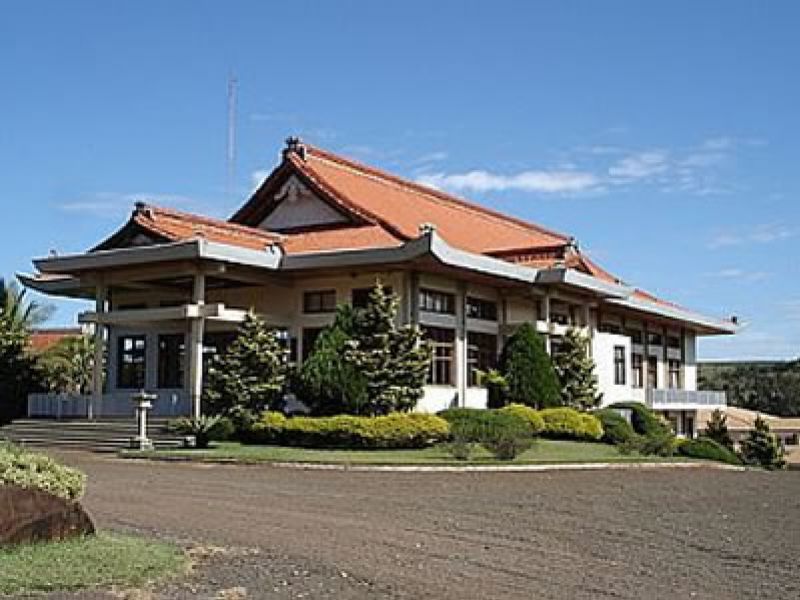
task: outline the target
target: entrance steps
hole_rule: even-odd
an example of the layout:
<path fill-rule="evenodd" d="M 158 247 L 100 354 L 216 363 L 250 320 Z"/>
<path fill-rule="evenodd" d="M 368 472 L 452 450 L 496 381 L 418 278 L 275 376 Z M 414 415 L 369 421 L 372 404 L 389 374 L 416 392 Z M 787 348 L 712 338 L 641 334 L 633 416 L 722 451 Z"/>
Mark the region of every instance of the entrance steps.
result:
<path fill-rule="evenodd" d="M 84 419 L 67 420 L 45 419 L 21 419 L 0 428 L 0 440 L 5 439 L 26 447 L 59 448 L 88 450 L 95 452 L 115 452 L 130 447 L 130 441 L 137 433 L 137 425 L 133 418 L 107 419 L 91 421 Z M 173 448 L 182 446 L 183 440 L 181 436 L 166 431 L 167 419 L 148 419 L 148 436 L 153 442 L 156 448 Z"/>

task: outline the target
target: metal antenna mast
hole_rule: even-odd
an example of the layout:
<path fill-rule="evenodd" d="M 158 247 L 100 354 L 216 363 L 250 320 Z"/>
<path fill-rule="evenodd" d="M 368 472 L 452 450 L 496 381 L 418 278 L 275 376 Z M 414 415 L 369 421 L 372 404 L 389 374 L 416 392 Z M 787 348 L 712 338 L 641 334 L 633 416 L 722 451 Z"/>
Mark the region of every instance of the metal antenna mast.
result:
<path fill-rule="evenodd" d="M 237 91 L 238 81 L 233 73 L 231 73 L 228 80 L 227 92 L 228 94 L 228 119 L 227 142 L 227 151 L 226 155 L 227 163 L 227 181 L 226 190 L 228 197 L 232 197 L 235 188 L 236 168 L 236 113 Z"/>

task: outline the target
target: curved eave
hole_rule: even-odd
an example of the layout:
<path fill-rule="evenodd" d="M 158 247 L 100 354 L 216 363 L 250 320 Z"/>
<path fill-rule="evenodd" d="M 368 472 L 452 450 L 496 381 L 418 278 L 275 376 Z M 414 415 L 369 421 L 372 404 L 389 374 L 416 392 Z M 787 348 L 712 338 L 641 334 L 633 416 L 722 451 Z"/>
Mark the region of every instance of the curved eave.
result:
<path fill-rule="evenodd" d="M 656 303 L 631 297 L 623 299 L 612 299 L 608 302 L 613 304 L 639 312 L 643 312 L 664 318 L 679 321 L 693 325 L 699 334 L 713 335 L 736 334 L 739 328 L 734 323 L 707 316 L 679 307 Z"/>
<path fill-rule="evenodd" d="M 16 276 L 19 282 L 25 287 L 44 294 L 63 297 L 81 299 L 89 299 L 94 297 L 94 288 L 83 286 L 79 278 L 71 276 L 59 276 L 43 277 L 40 275 L 35 275 L 23 273 L 17 273 Z"/>

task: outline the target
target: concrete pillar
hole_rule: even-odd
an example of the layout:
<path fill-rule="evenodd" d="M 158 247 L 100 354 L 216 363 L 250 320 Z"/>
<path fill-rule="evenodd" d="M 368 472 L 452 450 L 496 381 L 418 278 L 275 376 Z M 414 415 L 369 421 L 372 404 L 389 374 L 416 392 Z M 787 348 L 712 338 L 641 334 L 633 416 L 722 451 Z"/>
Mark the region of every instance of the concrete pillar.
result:
<path fill-rule="evenodd" d="M 551 300 L 549 292 L 544 295 L 542 302 L 543 310 L 543 318 L 546 324 L 547 332 L 545 335 L 545 340 L 546 350 L 548 354 L 551 354 L 552 349 L 550 332 L 551 328 Z"/>
<path fill-rule="evenodd" d="M 96 322 L 94 326 L 94 349 L 92 383 L 92 394 L 91 399 L 88 405 L 87 418 L 94 419 L 97 414 L 102 412 L 103 389 L 104 385 L 103 376 L 103 363 L 105 344 L 104 326 L 100 322 Z M 99 318 L 106 312 L 107 290 L 105 284 L 98 284 L 96 288 L 95 301 L 95 312 Z"/>
<path fill-rule="evenodd" d="M 456 297 L 456 337 L 455 341 L 456 375 L 456 382 L 459 398 L 459 406 L 466 407 L 466 398 L 468 386 L 468 354 L 466 320 L 466 284 L 463 282 L 459 282 Z"/>
<path fill-rule="evenodd" d="M 190 320 L 189 340 L 187 346 L 189 362 L 189 383 L 188 387 L 190 396 L 193 417 L 198 418 L 201 414 L 201 400 L 203 384 L 203 344 L 205 320 L 202 316 Z M 194 278 L 192 298 L 192 303 L 203 306 L 205 302 L 205 273 L 197 273 Z"/>

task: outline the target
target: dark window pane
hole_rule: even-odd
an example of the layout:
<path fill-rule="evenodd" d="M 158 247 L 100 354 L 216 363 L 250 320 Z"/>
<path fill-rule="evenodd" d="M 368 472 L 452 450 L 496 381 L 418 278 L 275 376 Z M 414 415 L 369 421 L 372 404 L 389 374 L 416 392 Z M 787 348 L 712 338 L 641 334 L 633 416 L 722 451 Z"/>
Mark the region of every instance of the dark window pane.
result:
<path fill-rule="evenodd" d="M 117 388 L 122 389 L 144 389 L 146 379 L 146 338 L 143 334 L 134 336 L 125 336 L 118 338 L 117 375 Z"/>
<path fill-rule="evenodd" d="M 419 308 L 421 311 L 447 314 L 455 314 L 455 298 L 453 294 L 427 289 L 422 288 L 419 292 Z"/>
<path fill-rule="evenodd" d="M 370 296 L 374 288 L 356 288 L 352 290 L 352 306 L 356 308 L 365 308 L 368 304 Z M 393 292 L 391 287 L 383 287 L 384 291 L 386 295 L 391 295 Z"/>
<path fill-rule="evenodd" d="M 466 303 L 466 313 L 468 318 L 492 321 L 497 321 L 497 304 L 494 302 L 478 298 L 468 297 Z"/>
<path fill-rule="evenodd" d="M 435 385 L 452 385 L 454 378 L 453 368 L 454 364 L 454 346 L 455 334 L 454 330 L 434 327 L 424 327 L 424 333 L 432 348 L 432 355 L 431 366 L 429 374 L 429 383 Z"/>
<path fill-rule="evenodd" d="M 468 344 L 468 363 L 469 385 L 474 386 L 478 386 L 478 371 L 484 372 L 493 369 L 497 366 L 497 336 L 489 334 L 473 332 L 468 332 L 467 342 Z"/>
<path fill-rule="evenodd" d="M 334 312 L 336 308 L 336 294 L 335 290 L 324 290 L 322 291 L 315 291 L 305 292 L 303 298 L 304 313 L 323 313 Z"/>
<path fill-rule="evenodd" d="M 166 335 L 159 335 L 158 342 L 158 388 L 184 388 L 185 360 L 185 343 L 183 334 L 168 334 Z"/>

